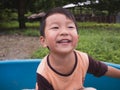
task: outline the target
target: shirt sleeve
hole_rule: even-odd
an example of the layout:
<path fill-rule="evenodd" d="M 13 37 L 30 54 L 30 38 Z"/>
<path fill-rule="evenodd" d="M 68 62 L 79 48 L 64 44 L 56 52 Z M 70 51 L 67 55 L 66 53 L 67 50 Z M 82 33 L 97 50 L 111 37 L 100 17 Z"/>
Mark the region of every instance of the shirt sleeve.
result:
<path fill-rule="evenodd" d="M 38 90 L 54 90 L 51 84 L 41 75 L 37 73 L 37 78 Z"/>
<path fill-rule="evenodd" d="M 108 66 L 104 63 L 100 61 L 94 60 L 92 57 L 88 56 L 89 60 L 89 64 L 88 71 L 87 72 L 94 75 L 94 76 L 98 77 L 102 76 L 107 72 L 108 68 Z"/>

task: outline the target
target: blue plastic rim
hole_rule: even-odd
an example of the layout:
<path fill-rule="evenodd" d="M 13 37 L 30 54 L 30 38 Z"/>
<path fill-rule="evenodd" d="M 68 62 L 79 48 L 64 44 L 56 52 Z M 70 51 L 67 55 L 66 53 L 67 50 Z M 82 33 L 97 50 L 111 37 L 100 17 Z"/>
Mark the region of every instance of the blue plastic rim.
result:
<path fill-rule="evenodd" d="M 34 90 L 36 81 L 36 70 L 39 64 L 41 59 L 27 59 L 25 60 L 14 60 L 0 61 L 0 90 Z M 85 81 L 85 82 L 84 86 L 87 87 L 93 87 L 97 89 L 98 90 L 120 90 L 120 79 L 117 79 L 103 76 L 103 77 L 98 78 L 93 76 L 94 75 L 87 74 Z M 107 63 L 107 62 L 105 63 L 116 68 L 120 69 L 120 65 L 119 64 Z"/>

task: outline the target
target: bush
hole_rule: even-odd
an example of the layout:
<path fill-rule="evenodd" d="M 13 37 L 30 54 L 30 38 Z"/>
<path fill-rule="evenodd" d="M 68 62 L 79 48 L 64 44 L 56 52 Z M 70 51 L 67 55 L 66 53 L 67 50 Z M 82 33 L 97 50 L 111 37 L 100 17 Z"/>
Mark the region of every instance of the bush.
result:
<path fill-rule="evenodd" d="M 11 11 L 13 10 L 7 9 L 3 9 L 5 10 L 0 10 L 0 14 L 1 12 L 0 16 L 0 20 L 4 21 L 17 20 L 18 15 L 16 14 L 18 13 Z"/>

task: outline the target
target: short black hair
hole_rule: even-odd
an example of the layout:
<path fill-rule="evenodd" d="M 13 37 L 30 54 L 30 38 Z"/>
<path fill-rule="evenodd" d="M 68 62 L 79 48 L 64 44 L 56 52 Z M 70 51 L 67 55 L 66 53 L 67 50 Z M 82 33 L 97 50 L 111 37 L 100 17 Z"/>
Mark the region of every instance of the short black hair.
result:
<path fill-rule="evenodd" d="M 40 27 L 40 34 L 41 36 L 45 36 L 44 30 L 46 25 L 46 21 L 47 17 L 48 17 L 56 13 L 62 14 L 66 16 L 68 18 L 73 21 L 78 31 L 78 29 L 77 24 L 74 16 L 70 11 L 64 8 L 60 7 L 55 7 L 57 8 L 54 8 L 48 11 L 44 17 L 42 19 Z"/>

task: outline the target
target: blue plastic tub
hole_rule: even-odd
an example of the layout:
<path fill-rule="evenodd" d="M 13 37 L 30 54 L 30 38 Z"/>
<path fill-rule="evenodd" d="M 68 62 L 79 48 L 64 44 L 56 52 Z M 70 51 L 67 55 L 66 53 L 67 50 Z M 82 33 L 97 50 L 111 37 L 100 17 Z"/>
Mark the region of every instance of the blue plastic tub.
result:
<path fill-rule="evenodd" d="M 26 90 L 24 89 L 29 90 L 34 90 L 36 81 L 36 71 L 38 64 L 39 66 L 40 60 L 41 59 L 31 59 L 33 60 L 29 59 L 31 60 L 12 60 L 4 61 L 0 61 L 0 90 Z M 94 77 L 93 75 L 87 74 L 86 80 L 85 81 L 85 85 L 83 86 L 90 87 L 94 87 L 98 90 L 120 90 L 120 79 L 110 78 L 104 76 L 99 78 Z M 107 64 L 120 69 L 120 65 L 116 64 L 108 63 Z"/>
<path fill-rule="evenodd" d="M 33 89 L 35 88 L 36 76 L 36 69 L 40 61 L 41 60 L 9 60 L 7 61 L 0 61 L 0 90 L 20 90 L 29 89 Z"/>

